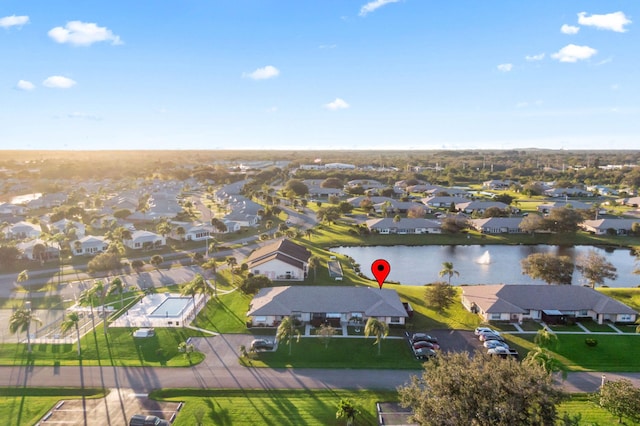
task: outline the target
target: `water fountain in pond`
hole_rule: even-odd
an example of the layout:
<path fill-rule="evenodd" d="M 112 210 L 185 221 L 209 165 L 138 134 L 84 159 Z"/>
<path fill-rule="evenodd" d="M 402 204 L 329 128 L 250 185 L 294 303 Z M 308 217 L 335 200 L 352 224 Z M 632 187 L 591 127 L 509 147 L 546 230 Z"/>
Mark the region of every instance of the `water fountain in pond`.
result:
<path fill-rule="evenodd" d="M 476 261 L 476 263 L 484 265 L 487 265 L 491 263 L 491 258 L 490 254 L 488 250 L 486 250 L 483 254 L 483 255 L 479 257 Z"/>

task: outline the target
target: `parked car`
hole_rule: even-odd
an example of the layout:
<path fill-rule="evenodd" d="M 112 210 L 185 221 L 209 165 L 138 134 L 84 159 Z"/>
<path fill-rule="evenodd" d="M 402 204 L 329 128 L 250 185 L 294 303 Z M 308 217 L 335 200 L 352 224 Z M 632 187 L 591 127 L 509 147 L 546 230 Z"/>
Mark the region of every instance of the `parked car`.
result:
<path fill-rule="evenodd" d="M 427 360 L 433 358 L 437 356 L 437 354 L 433 349 L 425 348 L 420 348 L 418 349 L 414 349 L 414 353 L 416 358 L 419 359 Z"/>
<path fill-rule="evenodd" d="M 483 342 L 489 340 L 494 340 L 505 341 L 503 337 L 500 336 L 492 333 L 484 333 L 479 336 L 479 340 Z"/>
<path fill-rule="evenodd" d="M 437 350 L 441 349 L 440 348 L 440 347 L 437 343 L 433 343 L 426 341 L 417 341 L 413 343 L 412 344 L 414 349 L 427 348 Z"/>
<path fill-rule="evenodd" d="M 493 333 L 499 335 L 501 334 L 499 332 L 495 330 L 490 328 L 491 327 L 480 326 L 475 329 L 474 334 L 477 336 L 485 332 Z"/>
<path fill-rule="evenodd" d="M 415 333 L 411 336 L 410 340 L 412 343 L 420 341 L 426 341 L 432 343 L 438 343 L 438 339 L 427 334 L 423 333 Z"/>
<path fill-rule="evenodd" d="M 251 346 L 250 346 L 252 350 L 273 350 L 275 346 L 275 342 L 265 339 L 255 339 L 251 342 Z"/>
<path fill-rule="evenodd" d="M 156 416 L 146 415 L 140 414 L 136 414 L 131 417 L 129 422 L 129 426 L 169 426 L 171 425 L 169 421 L 160 418 Z"/>
<path fill-rule="evenodd" d="M 509 349 L 504 347 L 494 347 L 496 348 L 489 349 L 487 352 L 488 355 L 493 356 L 499 356 L 502 358 L 512 357 L 518 360 L 519 356 L 519 355 L 517 351 L 513 349 Z"/>
<path fill-rule="evenodd" d="M 491 349 L 500 346 L 502 347 L 509 348 L 508 344 L 506 342 L 499 340 L 486 340 L 483 344 L 484 348 Z"/>

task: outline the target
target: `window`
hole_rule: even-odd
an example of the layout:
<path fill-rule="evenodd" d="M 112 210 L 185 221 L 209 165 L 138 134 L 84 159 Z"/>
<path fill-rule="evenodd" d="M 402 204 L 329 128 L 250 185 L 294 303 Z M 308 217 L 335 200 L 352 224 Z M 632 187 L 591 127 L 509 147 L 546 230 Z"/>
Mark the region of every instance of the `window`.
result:
<path fill-rule="evenodd" d="M 588 310 L 580 310 L 578 315 L 581 316 L 587 316 L 589 315 Z"/>
<path fill-rule="evenodd" d="M 399 323 L 400 321 L 400 317 L 391 317 L 390 319 L 390 323 Z"/>
<path fill-rule="evenodd" d="M 501 318 L 501 314 L 499 313 L 492 313 L 490 317 L 491 320 L 500 320 Z"/>

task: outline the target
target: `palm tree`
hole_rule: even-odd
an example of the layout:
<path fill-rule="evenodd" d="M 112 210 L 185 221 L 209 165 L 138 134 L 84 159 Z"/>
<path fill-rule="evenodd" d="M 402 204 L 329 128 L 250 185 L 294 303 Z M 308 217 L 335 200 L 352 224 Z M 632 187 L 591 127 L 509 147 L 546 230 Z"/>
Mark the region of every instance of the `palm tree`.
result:
<path fill-rule="evenodd" d="M 102 309 L 103 323 L 103 331 L 106 336 L 107 333 L 107 326 L 106 324 L 107 316 L 104 304 L 107 293 L 107 289 L 102 281 L 98 279 L 90 290 L 94 296 L 97 296 L 100 305 Z"/>
<path fill-rule="evenodd" d="M 451 283 L 451 279 L 453 275 L 459 276 L 460 275 L 458 271 L 454 270 L 454 266 L 452 262 L 445 262 L 442 264 L 443 268 L 439 273 L 439 276 L 442 277 L 446 275 L 447 277 L 448 275 L 448 280 L 449 286 Z"/>
<path fill-rule="evenodd" d="M 89 304 L 91 313 L 92 325 L 93 330 L 94 334 L 96 333 L 95 326 L 95 319 L 93 303 L 95 293 L 92 288 L 90 288 L 82 291 L 77 301 L 81 304 Z"/>
<path fill-rule="evenodd" d="M 194 308 L 195 306 L 195 296 L 198 294 L 211 294 L 211 289 L 204 279 L 201 274 L 196 274 L 193 280 L 186 283 L 181 289 L 181 294 L 184 295 L 190 296 L 192 297 Z"/>
<path fill-rule="evenodd" d="M 172 231 L 172 227 L 168 222 L 164 221 L 157 225 L 156 230 L 159 233 L 163 236 L 163 238 Z"/>
<path fill-rule="evenodd" d="M 561 372 L 563 380 L 567 377 L 567 372 L 564 365 L 557 359 L 552 356 L 551 352 L 540 346 L 536 346 L 533 350 L 529 352 L 523 361 L 525 363 L 535 364 L 539 365 L 549 374 Z"/>
<path fill-rule="evenodd" d="M 151 257 L 149 263 L 153 265 L 157 270 L 161 264 L 162 264 L 164 260 L 162 256 L 157 254 Z"/>
<path fill-rule="evenodd" d="M 298 342 L 300 338 L 300 331 L 296 327 L 293 318 L 290 316 L 286 316 L 281 322 L 277 329 L 276 337 L 277 341 L 286 341 L 289 346 L 289 355 L 291 355 L 292 347 L 292 341 L 295 334 L 297 337 Z"/>
<path fill-rule="evenodd" d="M 338 405 L 338 409 L 336 413 L 336 418 L 338 419 L 345 418 L 347 426 L 353 425 L 355 420 L 355 416 L 359 413 L 352 401 L 348 399 L 341 399 Z"/>
<path fill-rule="evenodd" d="M 68 314 L 67 319 L 62 322 L 61 327 L 62 332 L 65 333 L 71 328 L 75 327 L 77 338 L 77 347 L 78 357 L 82 356 L 81 355 L 81 346 L 80 339 L 79 324 L 80 318 L 77 312 L 72 312 Z"/>
<path fill-rule="evenodd" d="M 314 231 L 310 228 L 309 228 L 305 230 L 305 233 L 308 239 L 310 240 L 312 236 L 313 232 Z"/>
<path fill-rule="evenodd" d="M 118 292 L 120 296 L 121 305 L 121 309 L 124 305 L 123 298 L 123 294 L 125 287 L 125 286 L 122 280 L 118 277 L 115 277 L 111 282 L 108 290 L 107 295 L 109 295 L 115 292 Z"/>
<path fill-rule="evenodd" d="M 16 334 L 18 332 L 26 332 L 27 338 L 27 346 L 28 354 L 32 352 L 30 336 L 30 326 L 33 321 L 40 324 L 43 322 L 28 308 L 19 308 L 13 312 L 10 318 L 9 323 L 9 329 L 12 334 Z"/>
<path fill-rule="evenodd" d="M 18 284 L 23 283 L 29 280 L 29 277 L 28 270 L 25 269 L 18 274 L 17 278 L 17 282 Z M 29 300 L 31 299 L 31 287 L 29 286 L 28 290 Z"/>
<path fill-rule="evenodd" d="M 377 319 L 373 317 L 369 317 L 365 326 L 364 332 L 366 337 L 373 334 L 376 338 L 374 345 L 378 344 L 378 355 L 382 354 L 381 353 L 381 340 L 388 335 L 389 329 L 388 325 L 384 322 Z"/>
<path fill-rule="evenodd" d="M 180 237 L 183 242 L 186 234 L 186 231 L 184 227 L 180 226 L 179 225 L 176 229 L 176 234 Z"/>
<path fill-rule="evenodd" d="M 309 268 L 313 269 L 314 275 L 314 282 L 315 282 L 317 277 L 316 272 L 317 274 L 317 268 L 319 267 L 320 263 L 320 259 L 316 256 L 311 256 L 308 261 L 308 264 Z"/>
<path fill-rule="evenodd" d="M 214 297 L 218 298 L 217 293 L 217 262 L 215 258 L 211 258 L 205 263 L 201 266 L 206 270 L 210 270 L 213 276 L 214 288 Z"/>

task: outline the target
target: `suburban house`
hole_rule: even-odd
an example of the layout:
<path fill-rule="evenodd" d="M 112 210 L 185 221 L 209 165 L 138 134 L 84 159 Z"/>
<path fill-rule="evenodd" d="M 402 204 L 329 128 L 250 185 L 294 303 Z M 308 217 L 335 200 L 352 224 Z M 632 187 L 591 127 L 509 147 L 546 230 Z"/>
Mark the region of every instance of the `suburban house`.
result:
<path fill-rule="evenodd" d="M 83 223 L 71 220 L 65 219 L 60 220 L 50 224 L 50 231 L 54 230 L 60 233 L 67 234 L 72 228 L 75 229 L 75 234 L 76 238 L 81 238 L 85 236 L 85 227 Z"/>
<path fill-rule="evenodd" d="M 213 226 L 210 225 L 194 224 L 183 222 L 172 222 L 173 228 L 170 234 L 169 233 L 169 238 L 180 241 L 184 239 L 184 241 L 199 241 L 208 239 L 213 232 Z M 185 231 L 185 235 L 179 235 L 177 231 L 177 227 L 182 227 Z"/>
<path fill-rule="evenodd" d="M 564 207 L 572 208 L 576 210 L 588 210 L 593 207 L 591 204 L 585 203 L 578 201 L 559 201 L 555 202 L 538 205 L 536 208 L 538 212 L 545 214 L 549 213 L 551 210 L 559 208 L 566 208 Z"/>
<path fill-rule="evenodd" d="M 308 323 L 314 326 L 329 322 L 332 326 L 346 325 L 350 323 L 365 323 L 369 317 L 374 317 L 388 324 L 403 325 L 408 315 L 396 291 L 389 289 L 381 289 L 370 287 L 334 286 L 284 286 L 263 288 L 259 291 L 251 302 L 247 316 L 253 326 L 276 326 L 284 317 L 291 316 L 304 323 Z"/>
<path fill-rule="evenodd" d="M 321 187 L 323 180 L 319 179 L 306 179 L 302 181 L 307 187 L 309 192 L 309 196 L 314 197 L 323 198 L 327 198 L 330 196 L 343 196 L 344 194 L 343 189 L 337 188 L 327 188 Z"/>
<path fill-rule="evenodd" d="M 303 281 L 307 275 L 308 271 L 308 264 L 311 253 L 305 248 L 287 239 L 283 239 L 270 244 L 266 245 L 252 252 L 246 261 L 250 272 L 256 275 L 263 275 L 272 280 L 279 281 Z"/>
<path fill-rule="evenodd" d="M 605 219 L 591 220 L 586 220 L 580 224 L 580 227 L 584 229 L 585 231 L 593 233 L 597 235 L 603 235 L 610 232 L 616 235 L 628 235 L 631 231 L 634 223 L 640 224 L 640 220 L 638 219 L 610 218 Z"/>
<path fill-rule="evenodd" d="M 254 202 L 243 196 L 238 195 L 230 198 L 228 200 L 227 208 L 232 211 L 224 217 L 224 221 L 237 222 L 242 227 L 250 227 L 257 226 L 261 218 L 260 213 L 264 208 L 263 206 Z"/>
<path fill-rule="evenodd" d="M 7 239 L 28 239 L 39 238 L 42 232 L 40 225 L 24 221 L 20 221 L 6 228 L 5 235 Z"/>
<path fill-rule="evenodd" d="M 45 194 L 38 198 L 32 200 L 27 203 L 27 208 L 29 209 L 48 208 L 57 207 L 61 205 L 66 202 L 68 197 L 67 194 L 60 192 L 54 193 Z"/>
<path fill-rule="evenodd" d="M 544 195 L 555 198 L 566 197 L 590 197 L 594 196 L 594 193 L 580 188 L 553 188 L 544 191 Z"/>
<path fill-rule="evenodd" d="M 513 185 L 519 185 L 519 182 L 511 180 L 488 180 L 490 181 L 486 181 L 482 182 L 483 188 L 495 190 L 502 190 L 507 189 Z"/>
<path fill-rule="evenodd" d="M 367 227 L 372 231 L 381 234 L 438 234 L 442 232 L 442 228 L 440 223 L 432 220 L 420 218 L 402 218 L 396 223 L 393 218 L 378 218 L 365 221 Z"/>
<path fill-rule="evenodd" d="M 519 228 L 523 218 L 521 217 L 509 217 L 505 218 L 499 217 L 491 217 L 493 218 L 471 219 L 468 222 L 473 228 L 480 232 L 488 234 L 511 233 L 521 233 L 526 232 Z"/>
<path fill-rule="evenodd" d="M 487 209 L 492 208 L 497 208 L 501 210 L 506 210 L 509 206 L 506 204 L 501 202 L 493 201 L 470 201 L 466 200 L 465 202 L 455 204 L 456 209 L 465 213 L 470 214 L 475 212 L 481 214 L 483 214 Z"/>
<path fill-rule="evenodd" d="M 15 247 L 21 252 L 23 259 L 34 260 L 40 260 L 42 261 L 59 258 L 60 254 L 60 249 L 59 244 L 54 242 L 47 243 L 39 238 L 25 242 L 19 243 Z M 41 246 L 38 248 L 35 246 Z"/>
<path fill-rule="evenodd" d="M 102 252 L 106 251 L 109 245 L 109 240 L 108 240 L 101 236 L 86 236 L 75 241 L 72 245 L 72 250 L 74 255 L 93 255 Z"/>
<path fill-rule="evenodd" d="M 0 215 L 24 215 L 26 211 L 26 207 L 9 203 L 1 202 L 0 205 Z"/>
<path fill-rule="evenodd" d="M 629 198 L 624 198 L 616 200 L 617 203 L 627 206 L 636 207 L 640 207 L 640 197 L 633 197 Z"/>
<path fill-rule="evenodd" d="M 503 321 L 520 322 L 526 319 L 556 321 L 561 318 L 590 318 L 601 324 L 605 321 L 625 323 L 634 323 L 638 313 L 628 306 L 609 297 L 591 288 L 581 286 L 565 285 L 477 285 L 463 287 L 462 304 L 470 311 L 478 314 L 486 321 Z"/>
<path fill-rule="evenodd" d="M 104 207 L 107 211 L 112 212 L 119 210 L 128 210 L 133 213 L 137 210 L 139 202 L 138 198 L 131 195 L 120 195 L 112 198 L 104 202 Z"/>
<path fill-rule="evenodd" d="M 432 207 L 444 207 L 449 208 L 453 204 L 455 205 L 459 203 L 464 203 L 469 201 L 467 198 L 454 196 L 432 196 L 434 197 L 429 197 L 421 199 L 421 202 L 426 205 Z"/>
<path fill-rule="evenodd" d="M 145 212 L 146 218 L 154 219 L 161 218 L 170 218 L 174 217 L 183 210 L 177 200 L 177 191 L 163 191 L 154 193 L 148 198 L 147 205 L 148 211 Z"/>
<path fill-rule="evenodd" d="M 373 189 L 374 190 L 380 190 L 385 188 L 389 186 L 376 180 L 370 179 L 355 179 L 357 180 L 352 180 L 348 182 L 345 186 L 345 190 L 356 187 L 362 187 L 365 191 Z"/>
<path fill-rule="evenodd" d="M 137 230 L 131 234 L 131 239 L 123 241 L 124 245 L 132 249 L 138 250 L 139 249 L 148 249 L 157 248 L 166 245 L 166 241 L 164 237 L 155 233 L 149 231 L 141 230 Z"/>

